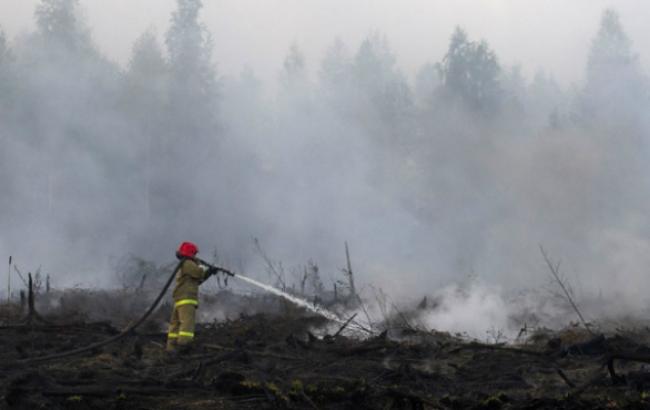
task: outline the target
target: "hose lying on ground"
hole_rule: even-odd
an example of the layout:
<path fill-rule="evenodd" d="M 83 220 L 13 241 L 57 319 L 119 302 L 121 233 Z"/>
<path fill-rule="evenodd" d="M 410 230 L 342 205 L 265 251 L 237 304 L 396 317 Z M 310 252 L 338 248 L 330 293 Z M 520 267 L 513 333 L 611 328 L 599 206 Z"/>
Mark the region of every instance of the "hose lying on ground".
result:
<path fill-rule="evenodd" d="M 151 314 L 154 311 L 169 288 L 174 278 L 176 273 L 180 268 L 183 261 L 180 261 L 175 268 L 160 293 L 152 304 L 142 317 L 128 326 L 120 333 L 103 341 L 92 344 L 85 347 L 50 355 L 19 360 L 12 364 L 26 364 L 39 363 L 68 357 L 73 356 L 100 348 L 119 340 L 131 333 L 145 321 Z"/>

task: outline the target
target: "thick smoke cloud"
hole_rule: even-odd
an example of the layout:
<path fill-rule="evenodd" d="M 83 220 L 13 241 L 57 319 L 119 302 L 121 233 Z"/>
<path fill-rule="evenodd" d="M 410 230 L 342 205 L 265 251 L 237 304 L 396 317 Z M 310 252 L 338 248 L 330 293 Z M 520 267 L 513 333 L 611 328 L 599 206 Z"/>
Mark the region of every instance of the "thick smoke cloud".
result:
<path fill-rule="evenodd" d="M 645 71 L 616 11 L 606 10 L 591 44 L 583 45 L 589 56 L 581 85 L 564 88 L 545 72 L 528 79 L 518 67 L 503 66 L 495 49 L 459 28 L 449 35 L 445 57 L 434 57 L 416 72 L 404 72 L 397 66 L 400 52 L 382 32 L 371 32 L 359 44 L 336 38 L 319 60 L 308 59 L 298 45 L 286 44 L 287 54 L 274 84 L 266 84 L 252 68 L 236 76 L 220 76 L 212 52 L 215 40 L 203 23 L 199 0 L 179 0 L 162 43 L 148 30 L 135 43 L 127 66 L 121 67 L 99 52 L 75 0 L 42 0 L 35 11 L 37 30 L 12 38 L 0 37 L 0 172 L 0 251 L 31 269 L 41 263 L 59 285 L 114 285 L 113 265 L 128 252 L 161 263 L 169 261 L 179 240 L 198 241 L 206 258 L 215 250 L 221 263 L 262 276 L 263 262 L 253 250 L 253 237 L 258 238 L 265 251 L 290 269 L 314 260 L 327 280 L 338 278 L 344 263 L 343 242 L 349 241 L 359 282 L 383 288 L 396 300 L 413 300 L 425 294 L 447 295 L 445 312 L 453 312 L 465 301 L 460 313 L 427 317 L 429 325 L 442 326 L 469 311 L 503 312 L 502 289 L 538 288 L 548 280 L 538 244 L 543 244 L 558 260 L 585 300 L 597 294 L 616 302 L 616 312 L 629 312 L 647 308 L 647 259 L 650 251 L 648 205 L 648 86 Z M 485 284 L 467 298 L 458 296 L 453 284 L 475 275 Z M 506 326 L 502 316 L 495 325 Z"/>

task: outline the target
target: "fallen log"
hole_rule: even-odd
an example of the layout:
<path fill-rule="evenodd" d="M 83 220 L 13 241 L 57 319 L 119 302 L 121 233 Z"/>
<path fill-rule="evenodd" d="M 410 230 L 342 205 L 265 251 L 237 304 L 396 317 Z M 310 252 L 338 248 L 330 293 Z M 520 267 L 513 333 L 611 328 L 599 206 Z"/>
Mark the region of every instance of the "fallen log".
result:
<path fill-rule="evenodd" d="M 607 367 L 612 381 L 614 384 L 624 381 L 625 377 L 617 375 L 615 369 L 614 364 L 616 360 L 632 361 L 636 362 L 645 363 L 650 363 L 650 356 L 645 355 L 622 353 L 615 353 L 608 356 L 606 360 Z"/>
<path fill-rule="evenodd" d="M 448 352 L 450 354 L 458 353 L 463 350 L 491 350 L 500 351 L 517 354 L 528 355 L 547 358 L 551 358 L 552 356 L 545 352 L 523 349 L 498 345 L 489 345 L 473 342 L 468 344 L 460 346 Z"/>
<path fill-rule="evenodd" d="M 246 352 L 239 350 L 235 350 L 216 356 L 209 360 L 199 362 L 198 367 L 192 365 L 192 368 L 188 369 L 187 368 L 177 372 L 173 373 L 166 378 L 165 384 L 169 385 L 177 379 L 185 377 L 194 374 L 194 378 L 196 378 L 196 373 L 201 370 L 208 366 L 214 365 L 229 360 L 235 359 L 242 358 L 247 356 Z"/>
<path fill-rule="evenodd" d="M 444 408 L 442 404 L 430 398 L 424 397 L 423 395 L 404 389 L 393 387 L 383 388 L 385 387 L 379 387 L 378 389 L 380 393 L 386 395 L 397 398 L 408 399 L 416 403 L 422 403 L 437 409 Z"/>
<path fill-rule="evenodd" d="M 296 356 L 282 355 L 277 354 L 268 352 L 257 351 L 243 350 L 248 354 L 256 356 L 266 357 L 278 359 L 283 360 L 302 360 L 304 359 Z M 212 344 L 204 344 L 203 347 L 214 350 L 230 351 L 234 351 L 238 350 L 238 349 Z"/>
<path fill-rule="evenodd" d="M 375 345 L 371 346 L 360 346 L 351 348 L 344 350 L 339 351 L 338 353 L 343 356 L 352 356 L 356 355 L 369 353 L 384 350 L 389 348 L 391 346 L 385 345 Z"/>
<path fill-rule="evenodd" d="M 577 398 L 585 391 L 590 387 L 594 385 L 603 379 L 602 371 L 604 366 L 602 366 L 596 370 L 590 378 L 584 383 L 575 389 L 570 393 L 570 397 Z"/>
<path fill-rule="evenodd" d="M 78 387 L 52 387 L 44 389 L 33 389 L 33 391 L 37 391 L 46 396 L 81 396 L 106 397 L 117 396 L 121 394 L 146 395 L 170 395 L 185 394 L 193 391 L 197 392 L 206 391 L 198 386 L 194 388 L 188 388 L 187 386 L 175 387 L 170 386 L 156 387 L 143 387 L 113 386 L 108 386 L 98 385 L 100 386 Z"/>
<path fill-rule="evenodd" d="M 600 334 L 584 342 L 574 344 L 563 348 L 559 356 L 564 357 L 568 355 L 592 355 L 603 354 L 607 348 L 605 335 Z"/>

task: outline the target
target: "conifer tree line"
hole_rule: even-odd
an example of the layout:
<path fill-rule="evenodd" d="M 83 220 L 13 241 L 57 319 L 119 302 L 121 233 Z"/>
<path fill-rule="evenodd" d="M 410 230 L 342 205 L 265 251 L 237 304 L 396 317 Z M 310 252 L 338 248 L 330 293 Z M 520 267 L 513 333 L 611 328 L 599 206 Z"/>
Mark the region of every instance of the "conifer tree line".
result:
<path fill-rule="evenodd" d="M 236 76 L 221 76 L 212 52 L 215 41 L 201 19 L 201 0 L 178 0 L 162 44 L 152 31 L 145 31 L 134 43 L 128 65 L 121 67 L 99 51 L 84 20 L 80 17 L 78 0 L 41 0 L 35 11 L 36 30 L 10 40 L 0 30 L 0 229 L 9 237 L 42 237 L 50 245 L 63 239 L 93 256 L 128 249 L 155 257 L 167 253 L 179 237 L 190 236 L 201 242 L 218 243 L 233 256 L 256 235 L 269 242 L 306 246 L 328 257 L 340 239 L 372 237 L 372 246 L 383 250 L 405 242 L 414 254 L 427 254 L 433 248 L 453 272 L 468 270 L 497 252 L 518 255 L 524 244 L 516 237 L 531 228 L 539 234 L 532 243 L 547 237 L 562 245 L 584 243 L 583 256 L 598 252 L 603 243 L 596 242 L 587 226 L 636 235 L 650 228 L 644 209 L 650 190 L 647 174 L 649 89 L 646 73 L 616 11 L 606 9 L 590 45 L 582 83 L 564 88 L 543 71 L 528 79 L 519 67 L 501 65 L 497 50 L 458 27 L 450 36 L 445 55 L 434 56 L 410 78 L 396 66 L 399 52 L 391 49 L 388 37 L 372 31 L 359 45 L 335 38 L 319 61 L 308 61 L 298 44 L 288 44 L 275 93 L 270 97 L 251 68 Z M 507 262 L 494 262 L 493 271 L 502 271 Z"/>

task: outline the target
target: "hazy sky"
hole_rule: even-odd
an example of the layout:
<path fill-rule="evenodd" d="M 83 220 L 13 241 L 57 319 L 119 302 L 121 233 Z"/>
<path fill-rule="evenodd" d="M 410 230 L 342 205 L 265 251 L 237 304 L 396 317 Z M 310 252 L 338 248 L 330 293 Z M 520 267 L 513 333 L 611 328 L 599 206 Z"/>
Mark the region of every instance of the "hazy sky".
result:
<path fill-rule="evenodd" d="M 373 30 L 380 30 L 386 34 L 402 68 L 411 77 L 419 66 L 428 61 L 436 61 L 442 58 L 454 26 L 459 25 L 467 30 L 471 38 L 484 38 L 492 45 L 505 65 L 520 63 L 529 76 L 540 67 L 552 72 L 564 85 L 580 79 L 586 58 L 587 47 L 597 28 L 599 17 L 605 7 L 614 7 L 618 12 L 638 54 L 649 56 L 650 38 L 647 21 L 650 10 L 650 2 L 637 0 L 400 0 L 204 0 L 203 20 L 212 32 L 215 40 L 215 57 L 220 74 L 237 74 L 247 64 L 265 81 L 275 80 L 287 49 L 295 41 L 306 54 L 312 71 L 328 45 L 338 36 L 355 49 L 363 37 Z M 166 29 L 176 0 L 80 0 L 96 42 L 105 53 L 122 64 L 127 61 L 133 41 L 144 29 L 153 28 L 160 36 Z M 33 10 L 37 0 L 0 0 L 0 24 L 11 38 L 34 27 Z"/>

